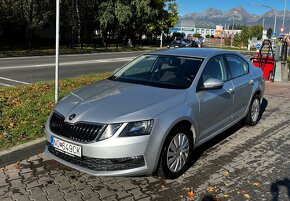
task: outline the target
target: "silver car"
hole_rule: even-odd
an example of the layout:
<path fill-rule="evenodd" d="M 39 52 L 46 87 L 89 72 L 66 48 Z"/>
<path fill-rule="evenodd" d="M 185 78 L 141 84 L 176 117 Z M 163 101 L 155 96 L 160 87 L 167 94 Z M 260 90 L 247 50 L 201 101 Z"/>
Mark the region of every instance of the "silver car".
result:
<path fill-rule="evenodd" d="M 70 93 L 59 102 L 48 119 L 45 129 L 47 142 L 45 153 L 50 157 L 66 165 L 81 171 L 98 176 L 124 176 L 156 174 L 171 179 L 176 178 L 186 171 L 190 163 L 194 148 L 202 144 L 242 120 L 252 126 L 258 123 L 261 114 L 260 107 L 264 92 L 264 83 L 262 70 L 254 67 L 241 53 L 211 49 L 173 49 L 145 54 L 128 63 L 106 80 L 99 81 Z"/>

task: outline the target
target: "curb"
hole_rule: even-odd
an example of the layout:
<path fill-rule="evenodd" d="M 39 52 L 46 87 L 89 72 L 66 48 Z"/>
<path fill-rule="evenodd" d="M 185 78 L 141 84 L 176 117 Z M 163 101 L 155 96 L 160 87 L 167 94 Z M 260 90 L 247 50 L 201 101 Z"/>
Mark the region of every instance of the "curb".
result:
<path fill-rule="evenodd" d="M 29 157 L 40 153 L 44 151 L 46 143 L 46 141 L 44 137 L 24 144 L 18 145 L 8 150 L 7 150 L 0 152 L 0 167 L 3 167 L 17 162 L 21 160 L 23 160 Z"/>

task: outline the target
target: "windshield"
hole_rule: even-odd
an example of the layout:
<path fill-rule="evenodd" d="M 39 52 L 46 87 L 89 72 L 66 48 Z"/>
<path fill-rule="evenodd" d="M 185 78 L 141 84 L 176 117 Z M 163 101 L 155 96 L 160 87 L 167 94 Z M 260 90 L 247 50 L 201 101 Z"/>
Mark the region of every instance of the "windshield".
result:
<path fill-rule="evenodd" d="M 203 60 L 198 58 L 192 58 L 172 56 L 160 55 L 142 55 L 136 59 L 126 65 L 108 79 L 123 82 L 133 83 L 152 86 L 166 88 L 180 89 L 184 89 L 189 87 L 193 81 L 200 67 Z"/>

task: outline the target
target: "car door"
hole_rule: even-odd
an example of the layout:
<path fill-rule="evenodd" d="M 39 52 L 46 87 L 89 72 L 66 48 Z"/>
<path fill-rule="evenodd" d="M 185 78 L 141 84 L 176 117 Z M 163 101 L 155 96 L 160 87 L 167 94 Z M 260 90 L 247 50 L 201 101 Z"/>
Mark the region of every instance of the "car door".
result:
<path fill-rule="evenodd" d="M 252 79 L 252 75 L 249 71 L 249 64 L 239 56 L 237 55 L 230 54 L 226 55 L 227 64 L 228 63 L 231 75 L 232 82 L 234 86 L 233 101 L 233 119 L 235 120 L 239 119 L 245 115 L 243 114 L 245 114 L 252 95 L 253 86 L 254 82 Z"/>
<path fill-rule="evenodd" d="M 197 95 L 199 103 L 199 113 L 197 116 L 197 121 L 199 129 L 199 140 L 203 140 L 221 129 L 227 125 L 232 121 L 232 116 L 231 118 L 232 111 L 233 97 L 232 93 L 233 85 L 229 78 L 229 72 L 226 66 L 225 59 L 221 54 L 210 59 L 206 65 L 200 77 L 199 82 L 197 89 Z M 199 89 L 203 82 L 210 78 L 218 79 L 224 82 L 222 89 L 217 89 L 201 90 Z"/>

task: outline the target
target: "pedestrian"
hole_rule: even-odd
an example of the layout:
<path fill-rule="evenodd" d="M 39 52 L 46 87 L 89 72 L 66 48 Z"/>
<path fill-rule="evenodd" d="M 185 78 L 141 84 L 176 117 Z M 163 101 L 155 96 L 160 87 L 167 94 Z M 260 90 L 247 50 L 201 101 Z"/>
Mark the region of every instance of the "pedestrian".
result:
<path fill-rule="evenodd" d="M 129 37 L 128 42 L 128 46 L 131 47 L 132 47 L 132 41 Z"/>

